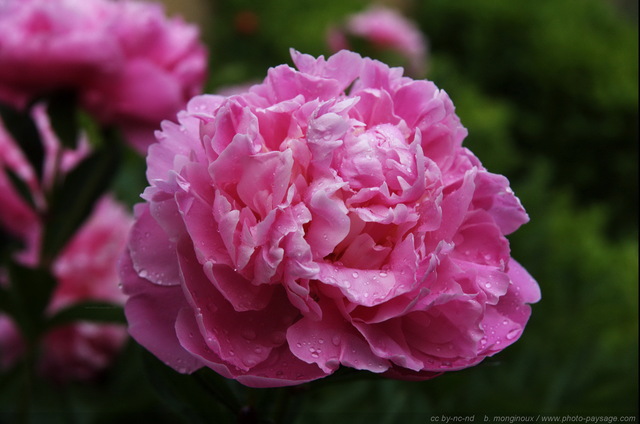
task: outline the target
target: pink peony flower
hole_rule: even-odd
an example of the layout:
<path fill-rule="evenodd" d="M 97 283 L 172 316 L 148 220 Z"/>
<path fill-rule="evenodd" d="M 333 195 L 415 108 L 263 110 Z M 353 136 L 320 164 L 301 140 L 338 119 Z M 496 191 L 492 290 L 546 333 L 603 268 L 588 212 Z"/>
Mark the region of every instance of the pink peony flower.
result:
<path fill-rule="evenodd" d="M 504 176 L 489 173 L 462 143 L 467 133 L 456 115 L 450 98 L 432 83 L 403 77 L 401 68 L 393 68 L 344 50 L 326 59 L 291 52 L 297 70 L 285 65 L 270 70 L 264 82 L 241 94 L 229 97 L 206 95 L 195 97 L 178 116 L 179 124 L 165 122 L 147 158 L 149 186 L 142 196 L 147 202 L 137 205 L 127 253 L 121 262 L 121 276 L 128 299 L 125 308 L 131 336 L 178 372 L 189 373 L 205 366 L 249 386 L 266 387 L 293 385 L 328 376 L 342 366 L 408 379 L 424 379 L 474 365 L 518 340 L 530 315 L 529 304 L 541 298 L 538 285 L 511 256 L 506 236 L 529 219 Z"/>
<path fill-rule="evenodd" d="M 47 311 L 52 315 L 64 308 L 82 301 L 94 300 L 124 304 L 124 296 L 118 286 L 117 263 L 125 247 L 127 235 L 133 220 L 124 207 L 107 195 L 99 201 L 90 217 L 77 232 L 53 264 L 52 271 L 58 283 Z M 80 322 L 51 329 L 45 336 L 41 344 L 42 354 L 39 363 L 39 369 L 46 376 L 56 381 L 83 380 L 92 378 L 109 365 L 121 348 L 128 336 L 125 326 Z M 24 342 L 11 318 L 0 314 L 0 367 L 9 367 L 19 359 L 24 350 Z"/>
<path fill-rule="evenodd" d="M 330 28 L 327 35 L 327 43 L 332 52 L 337 52 L 344 49 L 353 49 L 348 37 L 357 37 L 369 43 L 373 47 L 379 50 L 386 50 L 397 52 L 407 60 L 407 70 L 409 74 L 416 76 L 422 76 L 425 71 L 427 56 L 427 41 L 418 27 L 395 10 L 379 6 L 373 6 L 367 10 L 350 16 L 343 28 Z"/>
<path fill-rule="evenodd" d="M 163 119 L 173 118 L 189 98 L 201 91 L 206 74 L 206 53 L 203 45 L 199 42 L 197 29 L 176 18 L 167 20 L 160 5 L 146 2 L 95 0 L 8 0 L 0 4 L 0 100 L 21 106 L 40 95 L 63 89 L 76 91 L 83 105 L 103 123 L 120 126 L 134 147 L 143 153 L 153 140 L 153 131 Z"/>

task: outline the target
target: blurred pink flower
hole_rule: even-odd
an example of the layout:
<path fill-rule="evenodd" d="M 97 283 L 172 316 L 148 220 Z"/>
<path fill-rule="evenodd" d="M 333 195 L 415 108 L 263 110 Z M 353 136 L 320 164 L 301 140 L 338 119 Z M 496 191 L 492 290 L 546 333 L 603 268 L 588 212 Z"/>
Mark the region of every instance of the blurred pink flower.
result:
<path fill-rule="evenodd" d="M 518 340 L 529 317 L 531 304 L 540 298 L 539 286 L 511 256 L 506 236 L 529 219 L 504 176 L 489 173 L 462 143 L 467 133 L 456 115 L 450 98 L 430 82 L 402 77 L 402 71 L 344 50 L 326 60 L 292 52 L 297 70 L 285 65 L 271 69 L 263 82 L 236 96 L 196 96 L 178 116 L 179 124 L 165 122 L 147 158 L 149 186 L 142 196 L 147 202 L 137 205 L 127 253 L 120 264 L 123 287 L 129 297 L 125 309 L 132 337 L 179 372 L 188 373 L 205 366 L 249 386 L 268 387 L 298 384 L 326 376 L 344 366 L 407 379 L 423 379 L 476 364 Z"/>
<path fill-rule="evenodd" d="M 24 249 L 19 255 L 20 262 L 26 265 L 35 265 L 38 261 L 42 231 L 42 226 L 38 214 L 46 209 L 46 192 L 51 189 L 57 174 L 64 175 L 82 159 L 86 156 L 89 150 L 89 145 L 85 135 L 80 138 L 76 150 L 64 149 L 53 130 L 44 104 L 40 103 L 33 106 L 31 113 L 43 144 L 44 154 L 42 176 L 38 176 L 20 148 L 20 144 L 9 134 L 2 119 L 0 119 L 0 197 L 2 204 L 0 211 L 0 227 L 23 243 Z M 10 180 L 5 170 L 12 172 L 28 189 L 36 209 L 32 208 L 18 192 Z"/>
<path fill-rule="evenodd" d="M 53 264 L 52 271 L 58 283 L 55 289 L 47 311 L 51 315 L 75 303 L 92 300 L 124 304 L 124 296 L 118 286 L 117 263 L 125 247 L 127 235 L 133 220 L 124 207 L 107 195 L 98 202 L 92 214 L 70 241 Z M 41 344 L 40 371 L 46 376 L 56 381 L 81 380 L 93 378 L 110 364 L 123 345 L 127 337 L 126 327 L 119 325 L 97 324 L 86 322 L 79 322 L 51 329 L 45 336 Z M 19 359 L 24 349 L 24 342 L 14 323 L 6 315 L 0 315 L 0 366 L 9 367 Z"/>
<path fill-rule="evenodd" d="M 24 266 L 38 266 L 43 228 L 41 214 L 47 211 L 46 195 L 52 187 L 54 180 L 68 173 L 88 152 L 89 146 L 85 137 L 80 138 L 77 150 L 64 149 L 52 128 L 43 103 L 32 107 L 32 116 L 43 143 L 44 154 L 42 176 L 38 176 L 0 119 L 0 222 L 0 228 L 20 241 L 24 246 L 15 259 Z M 109 196 L 105 196 L 96 205 L 91 215 L 68 243 L 52 264 L 51 271 L 58 283 L 47 311 L 50 315 L 79 301 L 94 300 L 124 304 L 124 296 L 118 286 L 117 263 L 124 250 L 128 233 L 132 224 L 132 218 L 125 208 Z M 83 322 L 53 329 L 46 335 L 42 345 L 41 371 L 51 378 L 58 380 L 90 378 L 105 367 L 119 350 L 126 339 L 126 330 L 124 326 L 87 323 Z M 22 336 L 10 317 L 0 314 L 0 366 L 7 368 L 21 358 L 25 348 Z M 5 170 L 9 170 L 27 187 L 35 205 L 30 205 L 18 192 Z M 4 272 L 0 268 L 0 285 L 11 284 Z"/>
<path fill-rule="evenodd" d="M 425 71 L 427 58 L 427 40 L 416 25 L 395 10 L 379 6 L 373 6 L 367 10 L 349 17 L 343 27 L 334 27 L 329 29 L 327 36 L 327 43 L 332 52 L 354 49 L 348 38 L 356 37 L 365 41 L 374 48 L 382 51 L 387 50 L 399 53 L 407 62 L 407 72 L 414 77 L 422 77 Z"/>
<path fill-rule="evenodd" d="M 198 41 L 198 28 L 186 24 L 180 18 L 167 19 L 160 4 L 133 1 L 83 0 L 5 0 L 0 6 L 0 100 L 22 107 L 35 98 L 53 91 L 66 90 L 75 91 L 86 108 L 102 122 L 119 126 L 136 149 L 144 154 L 150 142 L 154 142 L 153 133 L 163 119 L 174 118 L 176 112 L 184 106 L 187 100 L 201 90 L 206 76 L 207 57 L 204 46 Z"/>

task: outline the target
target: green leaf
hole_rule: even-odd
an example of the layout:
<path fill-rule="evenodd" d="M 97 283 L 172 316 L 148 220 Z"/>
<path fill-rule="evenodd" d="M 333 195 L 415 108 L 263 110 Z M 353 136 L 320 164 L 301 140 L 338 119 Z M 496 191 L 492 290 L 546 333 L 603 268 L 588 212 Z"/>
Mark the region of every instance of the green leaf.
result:
<path fill-rule="evenodd" d="M 11 314 L 27 339 L 35 340 L 44 329 L 44 314 L 57 283 L 55 279 L 47 270 L 30 268 L 13 263 L 9 263 L 7 267 L 9 274 L 9 289 L 5 289 L 6 295 L 2 295 L 6 311 Z"/>
<path fill-rule="evenodd" d="M 31 190 L 22 178 L 21 178 L 16 174 L 10 168 L 5 166 L 4 170 L 5 170 L 7 176 L 11 182 L 13 186 L 16 191 L 25 202 L 34 210 L 36 210 L 36 206 L 33 198 L 31 194 Z"/>
<path fill-rule="evenodd" d="M 75 93 L 66 91 L 52 96 L 48 101 L 48 113 L 52 127 L 64 147 L 75 149 L 77 144 L 79 129 L 77 111 L 76 107 L 77 103 Z"/>
<path fill-rule="evenodd" d="M 7 289 L 0 287 L 0 311 L 3 311 L 12 315 L 13 308 L 12 307 L 11 302 L 10 295 Z"/>
<path fill-rule="evenodd" d="M 62 183 L 55 188 L 53 192 L 49 214 L 46 219 L 42 250 L 42 261 L 46 264 L 53 260 L 66 244 L 77 229 L 91 212 L 96 201 L 106 191 L 116 172 L 119 161 L 120 152 L 118 144 L 109 144 L 95 151 L 68 174 L 67 174 Z"/>
<path fill-rule="evenodd" d="M 0 113 L 4 126 L 12 137 L 18 144 L 35 171 L 39 178 L 42 176 L 45 152 L 38 128 L 29 114 L 13 108 L 0 102 Z"/>
<path fill-rule="evenodd" d="M 0 228 L 0 267 L 5 263 L 11 261 L 14 253 L 23 247 L 23 242 L 18 238 L 11 234 L 7 232 L 2 228 Z"/>
<path fill-rule="evenodd" d="M 47 325 L 50 328 L 57 326 L 74 323 L 78 321 L 87 321 L 105 323 L 111 323 L 126 324 L 126 319 L 122 307 L 119 305 L 107 302 L 91 301 L 77 303 L 63 309 L 56 313 L 52 318 L 48 320 Z"/>

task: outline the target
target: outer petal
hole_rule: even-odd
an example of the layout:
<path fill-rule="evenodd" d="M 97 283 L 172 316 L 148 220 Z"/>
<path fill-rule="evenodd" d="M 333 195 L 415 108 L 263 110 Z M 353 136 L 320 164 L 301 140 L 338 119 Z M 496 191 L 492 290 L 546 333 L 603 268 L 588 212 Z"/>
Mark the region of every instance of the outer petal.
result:
<path fill-rule="evenodd" d="M 331 373 L 337 369 L 340 364 L 358 369 L 364 369 L 378 373 L 385 371 L 390 367 L 388 361 L 375 355 L 360 334 L 355 331 L 338 311 L 332 307 L 325 304 L 320 322 L 304 317 L 287 329 L 287 339 L 291 350 L 297 357 L 306 362 L 316 364 L 327 373 Z"/>
<path fill-rule="evenodd" d="M 136 273 L 150 282 L 160 285 L 175 286 L 180 284 L 179 269 L 176 262 L 176 244 L 170 241 L 162 229 L 150 214 L 148 204 L 139 204 L 136 208 L 136 215 L 137 219 L 132 229 L 129 242 L 131 260 Z"/>
<path fill-rule="evenodd" d="M 177 337 L 175 327 L 177 318 L 181 309 L 189 307 L 179 286 L 160 286 L 140 277 L 134 269 L 130 256 L 126 253 L 121 259 L 120 272 L 124 292 L 129 296 L 125 306 L 125 313 L 129 326 L 129 334 L 139 343 L 168 365 L 177 370 L 184 373 L 191 373 L 202 366 L 202 362 L 183 348 Z"/>
<path fill-rule="evenodd" d="M 205 365 L 226 377 L 235 379 L 247 386 L 259 388 L 278 387 L 297 385 L 321 378 L 327 375 L 315 365 L 306 363 L 293 356 L 287 346 L 272 350 L 267 359 L 247 372 L 233 366 L 220 359 L 205 342 L 203 338 L 198 334 L 198 326 L 192 314 L 185 312 L 180 315 L 177 325 L 177 331 L 182 345 Z"/>
<path fill-rule="evenodd" d="M 244 305 L 241 299 L 232 299 L 233 304 L 226 300 L 206 276 L 190 248 L 188 240 L 184 239 L 181 243 L 179 258 L 181 268 L 184 278 L 185 295 L 194 312 L 200 333 L 209 347 L 226 362 L 246 371 L 267 359 L 272 349 L 283 344 L 286 328 L 292 323 L 298 312 L 289 305 L 282 289 L 273 295 L 269 293 L 253 300 L 262 303 L 254 311 L 243 308 L 243 312 L 234 311 L 235 304 Z M 214 269 L 213 274 L 214 278 L 220 278 L 220 274 L 225 274 L 224 278 L 242 278 L 226 266 L 222 269 Z M 259 286 L 269 291 L 273 291 L 273 286 Z M 272 319 L 277 315 L 280 319 Z"/>

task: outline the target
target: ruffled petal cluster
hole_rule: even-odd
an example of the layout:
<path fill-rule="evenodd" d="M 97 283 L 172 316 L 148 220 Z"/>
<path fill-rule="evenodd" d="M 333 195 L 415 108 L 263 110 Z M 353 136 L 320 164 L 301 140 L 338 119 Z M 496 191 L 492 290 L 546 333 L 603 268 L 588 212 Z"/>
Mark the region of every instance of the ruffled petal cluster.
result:
<path fill-rule="evenodd" d="M 0 100 L 22 107 L 37 97 L 63 90 L 76 92 L 83 105 L 102 122 L 119 126 L 136 149 L 144 153 L 149 144 L 154 141 L 153 132 L 163 119 L 173 119 L 189 98 L 200 92 L 206 76 L 206 51 L 198 36 L 196 27 L 185 23 L 179 18 L 168 19 L 159 4 L 131 1 L 85 0 L 9 0 L 0 3 Z"/>
<path fill-rule="evenodd" d="M 344 50 L 326 59 L 291 52 L 297 69 L 284 65 L 271 69 L 264 81 L 243 93 L 227 97 L 204 95 L 193 98 L 175 123 L 165 121 L 147 158 L 149 185 L 135 211 L 135 221 L 121 266 L 130 334 L 151 352 L 180 372 L 188 373 L 205 366 L 249 386 L 268 387 L 298 384 L 326 376 L 343 366 L 408 379 L 423 379 L 472 366 L 518 340 L 530 315 L 529 304 L 540 299 L 539 286 L 511 256 L 506 236 L 529 219 L 505 177 L 488 172 L 462 142 L 467 134 L 447 94 L 428 81 L 405 78 L 401 70 Z"/>

